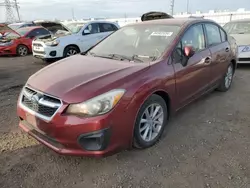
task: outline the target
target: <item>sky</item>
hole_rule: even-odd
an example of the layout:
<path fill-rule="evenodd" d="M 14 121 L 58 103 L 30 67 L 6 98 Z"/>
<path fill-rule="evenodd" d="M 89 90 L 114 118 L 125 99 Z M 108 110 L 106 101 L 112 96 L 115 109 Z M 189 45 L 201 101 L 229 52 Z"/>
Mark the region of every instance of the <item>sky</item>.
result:
<path fill-rule="evenodd" d="M 72 11 L 76 19 L 95 17 L 103 17 L 118 18 L 127 16 L 128 17 L 133 17 L 140 16 L 145 12 L 154 10 L 159 11 L 169 12 L 170 8 L 170 0 L 18 0 L 19 2 L 21 19 L 24 20 L 47 19 L 72 19 Z M 245 8 L 246 10 L 250 10 L 250 5 L 249 0 L 211 0 L 207 1 L 201 0 L 175 0 L 175 5 L 174 12 L 186 12 L 187 6 L 187 1 L 189 1 L 189 11 L 194 12 L 198 10 L 205 12 L 212 9 L 223 9 L 236 10 L 239 8 Z M 5 11 L 4 7 L 0 7 L 0 21 L 5 21 Z M 0 3 L 4 1 L 0 0 Z"/>

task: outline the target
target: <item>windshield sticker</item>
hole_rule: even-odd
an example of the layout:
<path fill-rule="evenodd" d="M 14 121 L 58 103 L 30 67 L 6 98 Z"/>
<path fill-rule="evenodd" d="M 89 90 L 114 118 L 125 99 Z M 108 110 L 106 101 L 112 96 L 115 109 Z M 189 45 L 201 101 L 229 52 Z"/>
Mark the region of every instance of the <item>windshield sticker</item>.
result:
<path fill-rule="evenodd" d="M 156 36 L 169 37 L 174 33 L 172 32 L 154 32 L 150 34 L 152 35 L 150 36 Z"/>

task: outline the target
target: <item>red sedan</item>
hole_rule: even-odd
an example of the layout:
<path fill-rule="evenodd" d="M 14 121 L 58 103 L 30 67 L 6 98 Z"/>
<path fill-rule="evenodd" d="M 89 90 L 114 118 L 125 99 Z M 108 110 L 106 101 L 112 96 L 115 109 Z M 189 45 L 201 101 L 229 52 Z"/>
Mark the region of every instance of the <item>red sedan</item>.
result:
<path fill-rule="evenodd" d="M 25 56 L 32 52 L 32 40 L 36 37 L 43 35 L 47 35 L 51 33 L 50 32 L 44 28 L 39 26 L 26 27 L 18 29 L 15 31 L 5 25 L 0 25 L 0 32 L 3 36 L 0 39 L 0 55 L 14 55 Z"/>
<path fill-rule="evenodd" d="M 137 148 L 146 148 L 156 144 L 161 137 L 164 129 L 168 124 L 169 117 L 180 109 L 199 97 L 216 89 L 223 92 L 227 91 L 231 85 L 236 67 L 236 51 L 231 44 L 226 33 L 223 28 L 214 22 L 203 19 L 193 19 L 166 19 L 143 22 L 125 26 L 112 34 L 88 51 L 80 55 L 76 55 L 62 60 L 50 65 L 31 76 L 22 90 L 18 102 L 17 112 L 20 119 L 19 126 L 39 141 L 60 154 L 73 155 L 93 156 L 97 157 L 108 155 L 122 149 L 127 149 L 133 146 Z"/>

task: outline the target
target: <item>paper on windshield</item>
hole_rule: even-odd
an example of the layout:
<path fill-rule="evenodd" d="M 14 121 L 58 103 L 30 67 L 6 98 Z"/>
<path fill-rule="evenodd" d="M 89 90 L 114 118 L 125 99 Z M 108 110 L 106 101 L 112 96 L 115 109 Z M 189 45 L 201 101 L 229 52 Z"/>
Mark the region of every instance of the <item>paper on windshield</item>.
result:
<path fill-rule="evenodd" d="M 174 32 L 152 32 L 150 36 L 157 36 L 166 37 L 170 37 L 173 33 Z"/>

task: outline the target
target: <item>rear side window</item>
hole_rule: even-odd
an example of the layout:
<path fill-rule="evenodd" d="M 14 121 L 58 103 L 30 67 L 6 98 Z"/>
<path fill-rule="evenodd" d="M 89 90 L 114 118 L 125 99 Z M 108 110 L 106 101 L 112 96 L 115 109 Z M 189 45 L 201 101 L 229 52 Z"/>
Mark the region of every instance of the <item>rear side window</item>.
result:
<path fill-rule="evenodd" d="M 227 40 L 227 36 L 225 32 L 225 30 L 224 32 L 221 28 L 220 30 L 221 38 L 222 42 L 228 41 Z"/>
<path fill-rule="evenodd" d="M 101 32 L 109 32 L 118 30 L 118 29 L 114 24 L 106 23 L 100 23 L 100 28 Z"/>
<path fill-rule="evenodd" d="M 219 27 L 213 24 L 205 24 L 205 26 L 207 34 L 208 45 L 210 46 L 214 45 L 222 43 L 221 42 L 221 36 Z"/>

